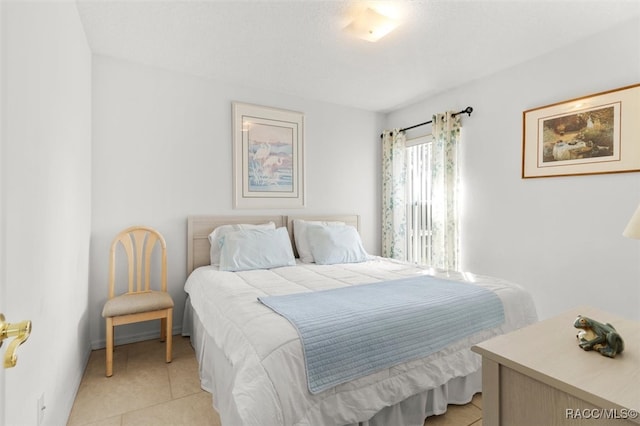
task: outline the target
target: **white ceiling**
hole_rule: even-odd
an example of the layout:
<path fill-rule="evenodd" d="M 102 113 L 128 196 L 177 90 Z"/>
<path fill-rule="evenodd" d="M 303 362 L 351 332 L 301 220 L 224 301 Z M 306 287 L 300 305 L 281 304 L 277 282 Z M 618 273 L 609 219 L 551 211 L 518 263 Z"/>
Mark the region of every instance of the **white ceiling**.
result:
<path fill-rule="evenodd" d="M 386 112 L 522 62 L 606 29 L 640 14 L 640 1 L 596 0 L 567 1 L 515 0 L 508 1 L 400 0 L 384 2 L 291 0 L 287 1 L 141 1 L 77 0 L 78 7 L 91 49 L 95 53 L 119 58 L 253 88 L 266 89 L 311 99 L 376 111 Z M 401 26 L 376 44 L 351 37 L 343 31 L 353 14 L 373 3 L 395 4 Z"/>

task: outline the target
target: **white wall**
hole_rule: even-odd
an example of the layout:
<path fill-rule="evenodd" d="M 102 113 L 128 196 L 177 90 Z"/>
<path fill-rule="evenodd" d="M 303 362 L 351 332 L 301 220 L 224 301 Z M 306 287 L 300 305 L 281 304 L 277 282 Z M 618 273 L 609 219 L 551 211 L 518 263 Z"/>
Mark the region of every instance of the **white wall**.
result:
<path fill-rule="evenodd" d="M 380 160 L 379 137 L 383 117 L 379 114 L 301 99 L 271 92 L 229 85 L 212 80 L 175 73 L 101 56 L 93 56 L 93 186 L 90 285 L 91 340 L 93 348 L 104 346 L 104 321 L 99 314 L 107 296 L 108 247 L 115 234 L 125 227 L 135 224 L 147 224 L 156 228 L 164 235 L 168 245 L 168 286 L 176 304 L 173 329 L 180 332 L 185 295 L 183 288 L 186 277 L 186 218 L 194 214 L 287 214 L 356 213 L 361 215 L 363 240 L 367 250 L 374 254 L 380 251 L 378 173 Z M 231 101 L 239 101 L 305 112 L 305 163 L 307 208 L 278 211 L 233 210 L 232 205 L 232 148 Z M 156 336 L 158 326 L 147 323 L 116 328 L 116 343 Z"/>
<path fill-rule="evenodd" d="M 460 110 L 469 105 L 474 108 L 473 116 L 463 118 L 463 166 L 464 198 L 462 231 L 463 269 L 503 277 L 521 284 L 533 294 L 541 318 L 552 316 L 573 306 L 590 305 L 630 318 L 640 319 L 640 242 L 622 237 L 621 233 L 640 200 L 640 173 L 521 179 L 522 114 L 525 110 L 640 82 L 640 23 L 637 18 L 624 24 L 534 60 L 463 86 L 387 115 L 387 127 L 404 127 L 430 119 L 432 113 L 447 110 Z M 638 142 L 638 135 L 626 135 L 633 138 Z"/>
<path fill-rule="evenodd" d="M 18 366 L 6 371 L 6 411 L 2 414 L 6 425 L 37 425 L 37 399 L 44 394 L 46 407 L 43 424 L 58 425 L 66 423 L 90 350 L 88 327 L 88 268 L 91 196 L 91 55 L 75 4 L 71 2 L 1 2 L 3 41 L 1 59 L 2 74 L 2 198 L 5 257 L 6 301 L 6 317 L 13 322 L 29 319 L 33 322 L 33 334 L 18 350 Z"/>
<path fill-rule="evenodd" d="M 4 122 L 6 118 L 4 112 L 6 108 L 5 102 L 6 98 L 5 93 L 4 64 L 4 55 L 3 53 L 6 49 L 6 28 L 4 8 L 0 3 L 0 313 L 5 313 L 7 304 L 5 295 L 6 283 L 6 241 L 5 237 L 6 229 L 5 212 L 4 203 L 5 205 L 4 195 L 6 191 L 4 187 L 5 179 L 4 173 L 5 127 Z M 5 373 L 4 369 L 0 369 L 0 414 L 0 426 L 5 426 Z"/>

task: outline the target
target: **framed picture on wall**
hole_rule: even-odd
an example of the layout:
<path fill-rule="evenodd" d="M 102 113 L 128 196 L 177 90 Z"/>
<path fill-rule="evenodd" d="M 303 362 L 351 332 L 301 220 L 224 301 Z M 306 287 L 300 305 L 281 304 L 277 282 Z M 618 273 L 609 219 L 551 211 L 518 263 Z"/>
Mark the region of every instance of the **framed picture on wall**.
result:
<path fill-rule="evenodd" d="M 640 84 L 633 85 L 528 110 L 523 112 L 523 139 L 522 178 L 630 172 L 640 171 L 640 91 Z"/>
<path fill-rule="evenodd" d="M 233 152 L 233 208 L 251 208 L 255 209 L 274 208 L 284 209 L 289 208 L 301 208 L 305 206 L 304 187 L 304 113 L 237 102 L 232 102 Z"/>

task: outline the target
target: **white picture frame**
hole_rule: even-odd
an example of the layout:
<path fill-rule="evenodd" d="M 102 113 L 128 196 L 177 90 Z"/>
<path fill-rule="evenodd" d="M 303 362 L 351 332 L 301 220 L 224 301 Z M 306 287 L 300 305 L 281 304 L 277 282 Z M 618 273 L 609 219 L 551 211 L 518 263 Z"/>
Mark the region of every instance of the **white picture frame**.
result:
<path fill-rule="evenodd" d="M 239 209 L 301 208 L 305 207 L 304 184 L 304 114 L 299 112 L 232 101 L 233 153 L 233 207 Z"/>

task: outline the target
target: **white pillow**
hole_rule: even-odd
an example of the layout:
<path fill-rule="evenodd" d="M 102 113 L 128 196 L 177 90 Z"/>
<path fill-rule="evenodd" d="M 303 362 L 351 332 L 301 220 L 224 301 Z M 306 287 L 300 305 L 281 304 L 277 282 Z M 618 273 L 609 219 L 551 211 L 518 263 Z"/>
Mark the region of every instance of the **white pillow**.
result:
<path fill-rule="evenodd" d="M 249 229 L 229 232 L 223 237 L 221 245 L 219 271 L 240 271 L 258 269 L 267 269 L 284 266 L 295 266 L 295 260 L 287 228 L 282 227 L 277 229 Z"/>
<path fill-rule="evenodd" d="M 269 222 L 264 224 L 237 224 L 223 225 L 216 228 L 214 230 L 208 237 L 211 246 L 210 251 L 210 261 L 211 265 L 218 266 L 220 262 L 220 241 L 227 233 L 240 230 L 249 229 L 275 229 L 276 227 L 274 222 Z"/>
<path fill-rule="evenodd" d="M 299 259 L 304 263 L 313 263 L 314 259 L 308 242 L 307 233 L 307 229 L 309 225 L 338 226 L 344 226 L 345 222 L 333 221 L 309 221 L 296 219 L 293 220 L 294 238 Z"/>
<path fill-rule="evenodd" d="M 368 255 L 364 249 L 359 235 L 357 231 L 354 227 L 346 225 L 342 226 L 325 226 L 313 225 L 308 227 L 307 231 L 307 235 L 312 254 L 317 264 L 357 263 L 368 260 Z"/>

